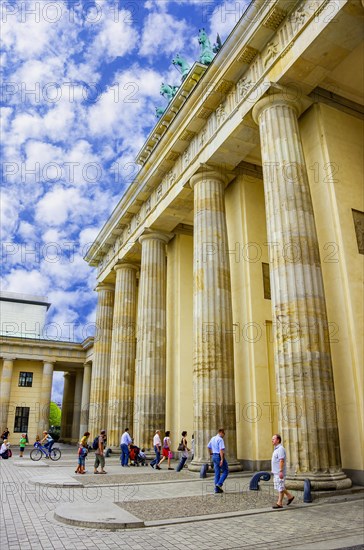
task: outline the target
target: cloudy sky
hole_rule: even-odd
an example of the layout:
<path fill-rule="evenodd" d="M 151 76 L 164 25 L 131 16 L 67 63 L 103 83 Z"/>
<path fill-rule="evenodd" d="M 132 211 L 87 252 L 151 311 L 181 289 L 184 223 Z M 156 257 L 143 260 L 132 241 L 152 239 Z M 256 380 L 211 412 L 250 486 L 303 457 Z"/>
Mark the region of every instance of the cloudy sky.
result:
<path fill-rule="evenodd" d="M 47 296 L 52 305 L 48 313 L 46 338 L 79 341 L 90 335 L 96 307 L 95 270 L 85 263 L 83 256 L 138 170 L 134 159 L 156 122 L 155 107 L 167 105 L 159 91 L 161 83 L 178 84 L 181 76 L 170 61 L 176 52 L 182 54 L 192 63 L 199 58 L 198 29 L 204 27 L 214 43 L 218 31 L 224 41 L 243 13 L 249 0 L 52 0 L 6 0 L 0 2 L 2 29 L 1 147 L 2 187 L 0 216 L 2 249 L 2 290 Z"/>

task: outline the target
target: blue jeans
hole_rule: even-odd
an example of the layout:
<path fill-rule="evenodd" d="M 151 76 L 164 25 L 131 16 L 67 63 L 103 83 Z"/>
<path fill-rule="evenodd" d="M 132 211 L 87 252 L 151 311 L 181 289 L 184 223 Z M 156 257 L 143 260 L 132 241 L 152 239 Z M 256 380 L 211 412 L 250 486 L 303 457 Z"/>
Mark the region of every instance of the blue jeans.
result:
<path fill-rule="evenodd" d="M 45 447 L 48 451 L 50 453 L 54 444 L 54 440 L 50 440 L 52 441 L 47 441 L 44 445 L 44 449 Z"/>
<path fill-rule="evenodd" d="M 160 448 L 156 446 L 154 446 L 154 450 L 156 455 L 156 458 L 152 461 L 149 463 L 153 466 L 158 464 L 160 460 Z"/>
<path fill-rule="evenodd" d="M 179 463 L 176 468 L 176 472 L 178 472 L 182 470 L 184 466 L 185 462 L 186 462 L 188 457 L 182 456 Z"/>
<path fill-rule="evenodd" d="M 127 444 L 122 444 L 120 445 L 121 449 L 121 455 L 120 457 L 122 466 L 126 466 L 128 465 L 129 453 L 129 449 Z"/>
<path fill-rule="evenodd" d="M 212 456 L 212 460 L 214 465 L 215 479 L 215 486 L 218 485 L 216 486 L 222 487 L 223 484 L 227 477 L 229 472 L 228 468 L 228 464 L 225 458 L 224 458 L 222 466 L 220 468 L 220 462 L 221 458 L 219 454 L 214 453 Z"/>

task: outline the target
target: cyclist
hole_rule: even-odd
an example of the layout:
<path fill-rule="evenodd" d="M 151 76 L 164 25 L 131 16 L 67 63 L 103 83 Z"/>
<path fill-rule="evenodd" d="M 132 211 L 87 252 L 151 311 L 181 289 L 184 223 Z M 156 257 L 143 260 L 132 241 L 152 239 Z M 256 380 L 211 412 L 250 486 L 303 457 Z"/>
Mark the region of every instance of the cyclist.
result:
<path fill-rule="evenodd" d="M 49 453 L 51 452 L 54 442 L 54 440 L 50 434 L 49 435 L 47 431 L 43 431 L 43 438 L 40 443 L 47 449 Z"/>

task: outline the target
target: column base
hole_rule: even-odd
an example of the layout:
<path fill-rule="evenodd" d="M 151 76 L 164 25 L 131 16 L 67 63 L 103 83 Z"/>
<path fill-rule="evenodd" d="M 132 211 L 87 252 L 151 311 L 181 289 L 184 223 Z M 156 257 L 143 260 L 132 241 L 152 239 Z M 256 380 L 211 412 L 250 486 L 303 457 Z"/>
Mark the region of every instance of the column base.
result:
<path fill-rule="evenodd" d="M 188 470 L 193 471 L 200 472 L 202 466 L 206 464 L 210 465 L 211 461 L 207 459 L 194 459 L 193 461 L 189 463 L 188 468 Z M 229 472 L 233 472 L 242 471 L 243 467 L 241 463 L 236 459 L 230 459 L 232 460 L 228 460 L 228 462 Z"/>
<path fill-rule="evenodd" d="M 338 472 L 334 474 L 327 473 L 317 474 L 308 471 L 305 475 L 301 473 L 294 476 L 287 475 L 286 480 L 286 486 L 288 489 L 299 490 L 303 490 L 305 480 L 309 479 L 311 483 L 311 488 L 313 491 L 330 490 L 338 490 L 350 488 L 352 486 L 352 482 L 350 478 L 348 478 L 344 472 Z"/>

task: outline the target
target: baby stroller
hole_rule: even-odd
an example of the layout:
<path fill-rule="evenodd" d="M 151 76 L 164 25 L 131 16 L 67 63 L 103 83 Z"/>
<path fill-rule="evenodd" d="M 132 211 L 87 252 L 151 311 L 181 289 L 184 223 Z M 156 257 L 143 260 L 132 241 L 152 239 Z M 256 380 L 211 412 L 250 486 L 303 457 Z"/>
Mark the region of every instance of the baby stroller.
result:
<path fill-rule="evenodd" d="M 133 466 L 147 465 L 145 455 L 143 457 L 143 452 L 141 455 L 141 451 L 139 447 L 135 445 L 130 445 L 129 455 L 130 461 L 130 465 Z"/>

